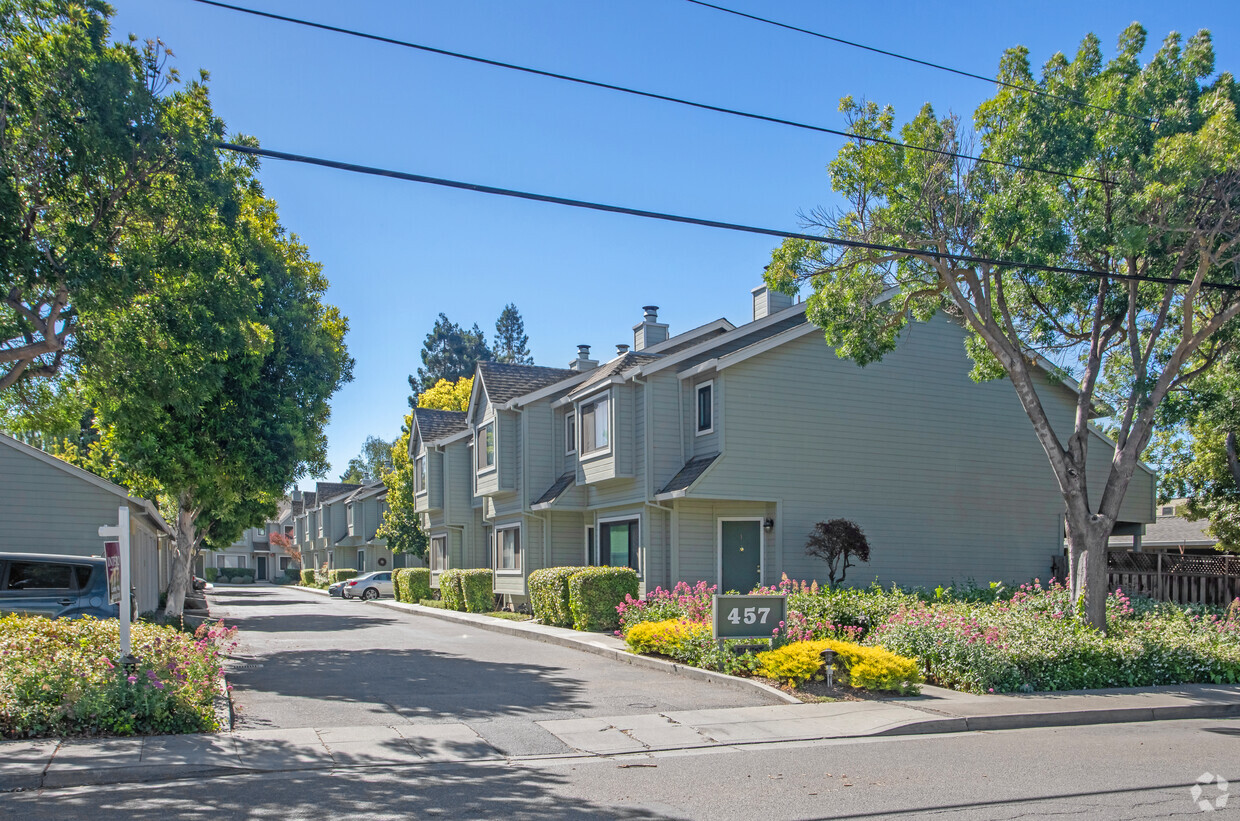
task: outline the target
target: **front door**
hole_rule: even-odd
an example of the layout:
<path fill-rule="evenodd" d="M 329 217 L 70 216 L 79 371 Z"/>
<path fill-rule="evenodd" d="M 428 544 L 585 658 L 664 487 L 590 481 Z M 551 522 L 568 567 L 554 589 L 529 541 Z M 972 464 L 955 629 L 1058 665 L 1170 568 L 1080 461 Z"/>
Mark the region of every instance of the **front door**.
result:
<path fill-rule="evenodd" d="M 260 556 L 256 558 L 256 574 L 257 580 L 268 580 L 267 557 Z"/>
<path fill-rule="evenodd" d="M 721 520 L 720 525 L 721 592 L 736 591 L 743 594 L 749 593 L 761 583 L 762 542 L 762 521 L 758 519 L 748 520 Z"/>

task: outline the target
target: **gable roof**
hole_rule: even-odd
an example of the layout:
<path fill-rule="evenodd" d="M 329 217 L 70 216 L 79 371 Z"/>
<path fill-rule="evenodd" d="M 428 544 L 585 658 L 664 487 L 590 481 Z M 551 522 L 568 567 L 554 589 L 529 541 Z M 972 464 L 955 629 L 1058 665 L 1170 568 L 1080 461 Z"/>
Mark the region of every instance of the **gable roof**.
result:
<path fill-rule="evenodd" d="M 419 435 L 423 442 L 434 442 L 465 430 L 468 426 L 468 415 L 464 412 L 419 408 L 414 411 L 415 421 Z"/>
<path fill-rule="evenodd" d="M 520 365 L 483 361 L 477 363 L 477 374 L 481 379 L 488 398 L 492 404 L 499 405 L 523 395 L 558 382 L 578 376 L 578 372 L 568 369 L 529 365 Z"/>
<path fill-rule="evenodd" d="M 152 502 L 144 498 L 133 496 L 123 487 L 69 463 L 38 448 L 28 445 L 9 435 L 0 432 L 0 445 L 5 445 L 16 451 L 53 467 L 73 477 L 114 495 L 123 500 L 139 507 L 159 528 L 169 535 L 173 532 Z"/>
<path fill-rule="evenodd" d="M 628 369 L 641 366 L 661 359 L 663 355 L 657 354 L 627 352 L 591 372 L 590 376 L 583 383 L 573 390 L 571 395 L 578 396 L 586 393 L 593 387 L 609 380 L 612 376 L 621 374 Z"/>
<path fill-rule="evenodd" d="M 319 505 L 325 504 L 362 487 L 362 485 L 354 483 L 338 483 L 316 482 L 316 492 Z"/>

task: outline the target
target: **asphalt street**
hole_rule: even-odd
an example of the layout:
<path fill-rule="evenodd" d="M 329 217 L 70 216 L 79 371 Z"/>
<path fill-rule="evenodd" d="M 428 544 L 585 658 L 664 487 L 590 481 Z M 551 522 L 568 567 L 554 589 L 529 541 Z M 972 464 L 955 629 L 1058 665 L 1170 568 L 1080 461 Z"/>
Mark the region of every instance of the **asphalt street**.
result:
<path fill-rule="evenodd" d="M 713 820 L 935 818 L 989 821 L 1024 818 L 1125 819 L 1176 817 L 1226 818 L 1240 816 L 1240 796 L 1219 806 L 1222 796 L 1233 797 L 1213 780 L 1195 795 L 1191 789 L 1206 772 L 1240 782 L 1240 722 L 1199 720 L 775 745 L 628 757 L 501 760 L 262 775 L 0 795 L 0 819 L 180 819 L 210 821 L 240 818 L 318 819 L 350 816 L 384 820 L 411 817 L 537 819 L 616 818 L 684 818 Z M 1207 815 L 1200 801 L 1215 807 Z"/>
<path fill-rule="evenodd" d="M 419 724 L 463 722 L 499 751 L 507 755 L 564 754 L 571 750 L 535 722 L 553 719 L 652 713 L 674 710 L 769 704 L 758 696 L 602 658 L 571 649 L 374 606 L 356 600 L 342 601 L 284 587 L 229 588 L 219 588 L 211 594 L 212 614 L 238 626 L 240 643 L 228 668 L 239 730 L 254 729 Z"/>

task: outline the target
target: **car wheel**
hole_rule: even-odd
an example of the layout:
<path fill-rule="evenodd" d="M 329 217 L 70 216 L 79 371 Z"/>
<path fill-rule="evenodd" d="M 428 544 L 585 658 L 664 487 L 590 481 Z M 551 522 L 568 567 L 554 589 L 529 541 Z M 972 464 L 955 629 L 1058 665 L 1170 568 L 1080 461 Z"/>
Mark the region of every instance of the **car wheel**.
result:
<path fill-rule="evenodd" d="M 363 593 L 363 598 L 367 600 L 373 600 L 379 598 L 379 591 L 375 588 L 371 587 L 366 589 Z"/>

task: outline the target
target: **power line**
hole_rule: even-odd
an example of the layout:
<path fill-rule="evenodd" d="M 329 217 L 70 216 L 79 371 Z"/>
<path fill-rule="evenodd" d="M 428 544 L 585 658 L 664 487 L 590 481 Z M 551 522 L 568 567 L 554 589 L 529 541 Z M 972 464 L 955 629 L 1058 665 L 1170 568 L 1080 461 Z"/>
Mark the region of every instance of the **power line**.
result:
<path fill-rule="evenodd" d="M 1049 98 L 1058 101 L 1151 124 L 1158 124 L 1156 120 L 1096 105 L 1074 98 L 1054 94 L 1035 87 L 1014 83 L 917 58 L 854 41 L 815 31 L 700 0 L 685 0 L 692 4 L 822 39 L 836 43 L 970 78 L 987 82 Z"/>
<path fill-rule="evenodd" d="M 938 251 L 872 243 L 835 237 L 827 237 L 639 209 L 465 182 L 237 144 L 220 142 L 215 144 L 220 149 L 254 156 L 270 158 L 352 172 L 481 193 L 656 220 L 714 228 L 786 239 L 798 239 L 839 247 L 903 254 L 956 262 L 1035 271 L 1169 285 L 1191 285 L 1191 280 L 1143 275 L 1110 273 L 1102 271 L 1014 261 L 971 255 L 945 254 Z M 1240 285 L 1205 282 L 1202 286 L 1229 291 L 1240 291 Z"/>
<path fill-rule="evenodd" d="M 274 20 L 407 48 L 490 66 L 671 103 L 714 112 L 872 143 L 907 149 L 949 158 L 973 161 L 1007 168 L 1018 171 L 1028 171 L 1101 184 L 1110 184 L 1108 179 L 1020 163 L 993 159 L 924 146 L 919 146 L 880 137 L 861 135 L 842 130 L 728 108 L 671 96 L 490 59 L 355 30 L 231 4 L 217 0 L 191 0 L 198 3 Z"/>

